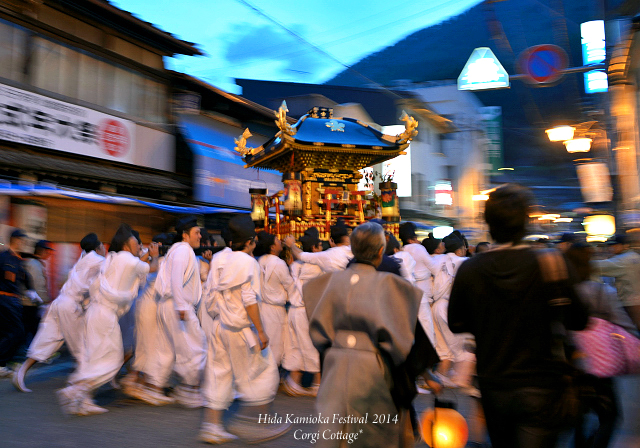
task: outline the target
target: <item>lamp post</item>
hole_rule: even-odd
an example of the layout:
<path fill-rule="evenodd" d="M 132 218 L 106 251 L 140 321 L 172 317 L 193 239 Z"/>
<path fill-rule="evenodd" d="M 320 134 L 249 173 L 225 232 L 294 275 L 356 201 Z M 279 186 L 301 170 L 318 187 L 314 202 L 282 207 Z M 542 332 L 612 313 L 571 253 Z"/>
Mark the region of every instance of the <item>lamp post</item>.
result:
<path fill-rule="evenodd" d="M 597 121 L 589 121 L 570 126 L 566 125 L 554 127 L 545 131 L 552 142 L 562 141 L 568 153 L 585 153 L 590 151 L 593 143 L 597 141 L 604 143 L 606 165 L 601 163 L 596 165 L 593 158 L 578 159 L 573 161 L 580 162 L 577 169 L 583 192 L 583 197 L 590 188 L 599 190 L 596 195 L 591 195 L 591 201 L 589 196 L 583 198 L 586 202 L 611 202 L 613 214 L 617 219 L 617 206 L 615 192 L 615 182 L 609 179 L 613 178 L 614 168 L 607 132 L 605 129 L 600 128 Z M 611 196 L 607 199 L 602 199 L 602 192 L 608 190 L 607 185 L 611 185 Z M 588 176 L 589 180 L 584 179 Z"/>

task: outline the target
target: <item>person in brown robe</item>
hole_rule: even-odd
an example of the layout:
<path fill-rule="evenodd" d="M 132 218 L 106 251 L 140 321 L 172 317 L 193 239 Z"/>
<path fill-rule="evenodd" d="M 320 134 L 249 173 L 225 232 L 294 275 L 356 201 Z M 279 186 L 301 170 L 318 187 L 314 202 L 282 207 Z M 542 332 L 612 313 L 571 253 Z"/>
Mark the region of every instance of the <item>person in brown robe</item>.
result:
<path fill-rule="evenodd" d="M 402 431 L 401 415 L 391 393 L 391 371 L 405 361 L 413 345 L 418 312 L 422 291 L 402 278 L 390 273 L 376 271 L 385 248 L 384 229 L 377 223 L 366 223 L 357 227 L 351 234 L 351 247 L 356 261 L 344 271 L 332 272 L 309 281 L 304 286 L 303 293 L 310 324 L 310 336 L 322 359 L 322 379 L 316 403 L 319 423 L 318 446 L 400 446 Z"/>

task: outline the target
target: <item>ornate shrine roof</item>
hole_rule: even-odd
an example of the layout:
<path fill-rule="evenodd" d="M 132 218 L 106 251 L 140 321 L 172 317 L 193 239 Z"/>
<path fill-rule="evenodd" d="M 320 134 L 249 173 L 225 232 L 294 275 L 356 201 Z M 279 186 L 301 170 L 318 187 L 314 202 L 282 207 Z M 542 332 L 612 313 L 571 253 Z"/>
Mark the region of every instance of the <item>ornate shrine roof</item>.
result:
<path fill-rule="evenodd" d="M 246 131 L 238 142 L 237 150 L 243 154 L 247 167 L 276 169 L 281 172 L 300 171 L 310 168 L 321 169 L 358 170 L 394 158 L 406 149 L 410 141 L 417 133 L 417 121 L 403 113 L 403 120 L 407 123 L 405 132 L 397 136 L 386 135 L 367 124 L 351 118 L 331 118 L 331 109 L 315 108 L 293 125 L 286 123 L 286 106 L 284 102 L 276 116 L 280 132 L 259 148 L 245 148 L 246 140 L 251 134 Z"/>

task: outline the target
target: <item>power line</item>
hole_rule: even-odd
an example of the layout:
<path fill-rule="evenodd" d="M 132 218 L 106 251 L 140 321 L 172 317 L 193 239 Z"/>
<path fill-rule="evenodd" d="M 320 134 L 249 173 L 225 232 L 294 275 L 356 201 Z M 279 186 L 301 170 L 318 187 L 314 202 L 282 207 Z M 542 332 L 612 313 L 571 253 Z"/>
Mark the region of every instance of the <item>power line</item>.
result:
<path fill-rule="evenodd" d="M 332 46 L 350 41 L 359 37 L 368 35 L 381 30 L 403 24 L 410 20 L 432 12 L 447 6 L 449 4 L 456 4 L 460 2 L 457 0 L 448 0 L 436 6 L 427 8 L 418 12 L 384 24 L 349 35 L 343 37 L 319 44 L 317 45 L 322 45 L 323 47 Z M 260 49 L 260 50 L 265 51 L 280 47 L 280 45 L 271 45 Z M 332 32 L 335 29 L 330 29 L 316 34 L 316 37 L 320 35 Z M 285 53 L 275 57 L 294 55 L 298 53 L 298 51 L 293 53 Z M 362 21 L 380 14 L 382 13 L 378 13 L 359 20 Z M 249 55 L 252 53 L 246 52 L 235 55 L 237 56 Z M 286 29 L 283 24 L 280 26 Z M 243 3 L 241 0 L 235 0 Z M 306 39 L 304 43 L 308 43 Z M 346 25 L 341 28 L 347 27 Z"/>

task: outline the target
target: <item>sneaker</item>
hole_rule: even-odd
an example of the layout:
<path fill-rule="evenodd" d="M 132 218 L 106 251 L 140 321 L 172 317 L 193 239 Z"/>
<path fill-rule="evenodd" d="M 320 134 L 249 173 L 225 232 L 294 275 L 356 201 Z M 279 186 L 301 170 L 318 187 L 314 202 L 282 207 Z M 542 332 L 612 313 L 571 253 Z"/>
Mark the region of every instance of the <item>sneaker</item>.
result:
<path fill-rule="evenodd" d="M 481 392 L 476 388 L 472 386 L 467 386 L 465 387 L 460 387 L 459 389 L 462 394 L 466 395 L 471 397 L 480 399 L 481 397 Z"/>
<path fill-rule="evenodd" d="M 310 396 L 310 391 L 298 384 L 289 376 L 282 382 L 282 389 L 287 395 L 294 396 Z"/>
<path fill-rule="evenodd" d="M 130 396 L 155 406 L 161 406 L 173 403 L 177 400 L 172 397 L 167 396 L 154 388 L 138 383 L 127 386 L 123 386 L 123 392 Z"/>
<path fill-rule="evenodd" d="M 244 443 L 251 444 L 256 444 L 266 442 L 277 438 L 287 433 L 292 425 L 291 423 L 258 424 L 257 418 L 250 418 L 239 416 L 234 416 L 230 421 L 228 425 L 229 431 L 238 436 Z"/>
<path fill-rule="evenodd" d="M 61 408 L 62 412 L 66 414 L 75 414 L 78 410 L 79 406 L 78 399 L 76 396 L 74 386 L 70 386 L 56 391 L 56 395 Z"/>
<path fill-rule="evenodd" d="M 24 377 L 26 373 L 23 369 L 24 364 L 22 364 L 18 370 L 13 373 L 12 382 L 13 386 L 19 391 L 26 393 L 33 392 L 27 388 L 24 382 Z"/>
<path fill-rule="evenodd" d="M 102 414 L 108 412 L 108 409 L 99 406 L 93 402 L 90 398 L 87 397 L 83 400 L 82 400 L 75 413 L 77 415 L 82 416 L 95 415 Z"/>
<path fill-rule="evenodd" d="M 186 386 L 180 384 L 175 388 L 171 394 L 171 397 L 178 403 L 185 407 L 190 408 L 198 408 L 204 406 L 204 400 L 201 394 L 199 388 L 194 388 Z"/>
<path fill-rule="evenodd" d="M 458 387 L 450 378 L 443 374 L 438 372 L 433 372 L 432 377 L 444 387 L 447 388 L 456 388 Z"/>
<path fill-rule="evenodd" d="M 13 370 L 3 366 L 4 367 L 0 367 L 0 378 L 7 378 L 12 376 L 13 374 Z"/>
<path fill-rule="evenodd" d="M 416 381 L 416 389 L 419 394 L 431 394 L 432 392 L 428 387 L 425 382 Z"/>
<path fill-rule="evenodd" d="M 308 396 L 313 397 L 317 397 L 317 393 L 318 395 L 320 385 L 318 384 L 313 384 L 307 389 L 308 391 Z"/>
<path fill-rule="evenodd" d="M 207 423 L 203 423 L 199 435 L 199 439 L 204 442 L 211 444 L 220 444 L 239 439 L 238 437 L 226 431 L 222 425 L 218 424 Z"/>

